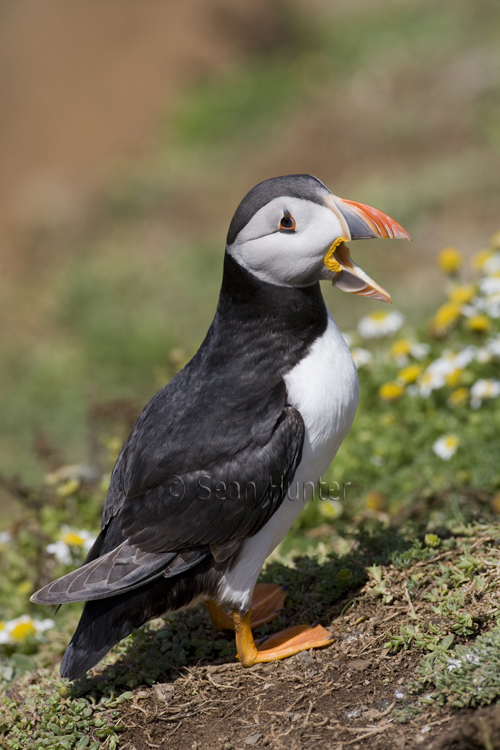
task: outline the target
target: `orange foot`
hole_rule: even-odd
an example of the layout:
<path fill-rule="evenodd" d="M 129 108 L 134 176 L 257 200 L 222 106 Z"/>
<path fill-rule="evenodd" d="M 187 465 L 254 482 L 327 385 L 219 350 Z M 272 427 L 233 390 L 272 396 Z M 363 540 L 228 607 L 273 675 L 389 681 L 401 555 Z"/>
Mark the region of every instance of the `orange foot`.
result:
<path fill-rule="evenodd" d="M 256 584 L 252 598 L 251 609 L 251 622 L 250 626 L 252 629 L 264 624 L 272 621 L 284 606 L 285 599 L 287 594 L 285 589 L 274 584 L 267 583 L 263 584 Z M 214 602 L 210 600 L 205 603 L 209 612 L 213 625 L 216 630 L 235 630 L 235 626 L 231 612 L 226 611 Z"/>
<path fill-rule="evenodd" d="M 268 662 L 282 659 L 308 649 L 323 647 L 331 644 L 333 638 L 327 630 L 318 624 L 314 629 L 305 624 L 292 627 L 271 636 L 265 640 L 266 649 L 258 649 L 255 644 L 251 630 L 250 613 L 242 616 L 235 612 L 233 616 L 236 635 L 237 657 L 244 667 L 249 667 L 257 663 Z"/>

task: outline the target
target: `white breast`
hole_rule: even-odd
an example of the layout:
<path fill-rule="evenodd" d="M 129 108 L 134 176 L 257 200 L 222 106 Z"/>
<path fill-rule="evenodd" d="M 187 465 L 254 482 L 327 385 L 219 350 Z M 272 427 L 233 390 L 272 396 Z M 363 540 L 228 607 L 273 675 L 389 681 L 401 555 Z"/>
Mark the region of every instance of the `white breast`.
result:
<path fill-rule="evenodd" d="M 359 394 L 357 372 L 348 348 L 333 319 L 329 313 L 328 325 L 324 334 L 315 341 L 306 357 L 284 377 L 289 403 L 299 411 L 305 423 L 305 437 L 301 462 L 298 468 L 289 494 L 291 499 L 285 499 L 280 508 L 256 535 L 246 540 L 235 566 L 221 579 L 218 600 L 222 604 L 232 605 L 237 603 L 243 608 L 249 605 L 255 583 L 266 558 L 284 537 L 309 498 L 336 454 L 353 421 L 358 402 Z"/>
<path fill-rule="evenodd" d="M 348 348 L 332 317 L 329 313 L 327 330 L 313 345 L 308 355 L 294 368 L 285 377 L 289 403 L 299 411 L 303 418 L 306 430 L 301 463 L 297 472 L 307 481 L 311 479 L 319 482 L 319 477 L 328 467 L 350 428 L 357 408 L 359 392 L 357 372 Z"/>

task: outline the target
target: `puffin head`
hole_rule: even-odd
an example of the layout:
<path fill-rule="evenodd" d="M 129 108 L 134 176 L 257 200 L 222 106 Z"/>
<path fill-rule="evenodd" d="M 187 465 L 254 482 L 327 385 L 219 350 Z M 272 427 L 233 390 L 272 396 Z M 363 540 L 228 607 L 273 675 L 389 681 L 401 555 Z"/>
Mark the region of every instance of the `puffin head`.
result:
<path fill-rule="evenodd" d="M 238 263 L 261 280 L 281 286 L 307 286 L 319 280 L 332 280 L 333 285 L 344 291 L 391 302 L 390 295 L 352 261 L 346 242 L 350 240 L 380 238 L 411 239 L 408 233 L 394 220 L 377 209 L 337 197 L 318 179 L 309 175 L 287 175 L 263 181 L 250 190 L 240 203 L 233 217 L 228 232 L 226 250 Z"/>

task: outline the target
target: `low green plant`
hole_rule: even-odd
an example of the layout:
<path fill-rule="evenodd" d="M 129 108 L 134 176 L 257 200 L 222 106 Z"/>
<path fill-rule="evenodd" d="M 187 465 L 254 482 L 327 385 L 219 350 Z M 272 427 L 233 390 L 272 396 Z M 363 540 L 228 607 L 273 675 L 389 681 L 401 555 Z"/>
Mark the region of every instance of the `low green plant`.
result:
<path fill-rule="evenodd" d="M 447 653 L 442 650 L 424 657 L 416 671 L 417 680 L 412 689 L 421 693 L 424 689 L 435 688 L 431 698 L 441 705 L 447 703 L 455 707 L 487 705 L 499 699 L 500 695 L 500 627 L 495 627 L 490 632 L 479 635 L 474 642 L 466 645 L 458 645 L 451 651 Z"/>

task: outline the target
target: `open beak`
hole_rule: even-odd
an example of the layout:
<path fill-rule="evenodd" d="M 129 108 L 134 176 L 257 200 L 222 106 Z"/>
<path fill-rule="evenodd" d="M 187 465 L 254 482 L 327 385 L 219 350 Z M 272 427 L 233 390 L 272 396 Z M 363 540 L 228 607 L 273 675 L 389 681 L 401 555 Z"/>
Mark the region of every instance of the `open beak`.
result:
<path fill-rule="evenodd" d="M 387 239 L 406 239 L 411 241 L 411 237 L 398 222 L 382 212 L 364 204 L 342 199 L 330 194 L 327 199 L 327 204 L 339 220 L 344 234 L 332 244 L 325 257 L 324 262 L 328 269 L 336 274 L 332 281 L 333 285 L 344 291 L 361 295 L 388 302 L 392 302 L 390 295 L 372 279 L 351 259 L 349 249 L 344 243 L 351 240 L 380 238 Z"/>

